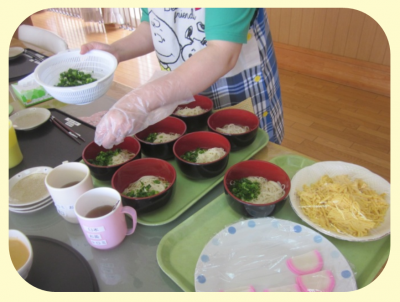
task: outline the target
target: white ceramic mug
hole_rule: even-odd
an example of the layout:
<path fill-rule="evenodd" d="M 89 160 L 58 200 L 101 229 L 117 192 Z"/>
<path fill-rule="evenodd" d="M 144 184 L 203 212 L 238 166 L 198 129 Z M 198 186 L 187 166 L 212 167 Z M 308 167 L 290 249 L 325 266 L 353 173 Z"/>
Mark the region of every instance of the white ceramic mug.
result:
<path fill-rule="evenodd" d="M 45 184 L 53 200 L 59 214 L 67 221 L 73 223 L 79 223 L 74 210 L 75 203 L 80 196 L 87 191 L 93 188 L 93 183 L 89 168 L 84 164 L 76 162 L 64 162 L 48 173 L 45 179 Z"/>
<path fill-rule="evenodd" d="M 99 249 L 110 249 L 115 247 L 121 243 L 125 237 L 134 233 L 137 223 L 137 215 L 134 208 L 127 206 L 123 206 L 119 192 L 114 189 L 105 187 L 100 187 L 91 190 L 81 195 L 78 199 L 75 205 L 75 212 L 79 220 L 79 222 L 89 244 L 93 247 Z M 128 229 L 127 223 L 125 218 L 125 214 L 131 216 L 133 224 L 131 228 Z M 88 215 L 94 211 L 97 214 Z M 117 204 L 116 208 L 112 210 L 112 207 Z"/>

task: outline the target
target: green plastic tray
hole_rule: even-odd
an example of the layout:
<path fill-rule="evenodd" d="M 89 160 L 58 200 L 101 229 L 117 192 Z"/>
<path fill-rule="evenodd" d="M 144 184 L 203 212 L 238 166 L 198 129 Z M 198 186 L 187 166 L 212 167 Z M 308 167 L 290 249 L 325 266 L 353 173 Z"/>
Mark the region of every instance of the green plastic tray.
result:
<path fill-rule="evenodd" d="M 157 250 L 157 260 L 160 267 L 177 285 L 185 291 L 194 291 L 194 275 L 196 264 L 201 252 L 210 239 L 222 229 L 229 225 L 245 218 L 243 211 L 239 204 L 228 199 L 225 194 L 222 194 L 168 233 L 161 240 Z M 358 288 L 362 288 L 372 282 L 388 258 L 390 247 L 390 235 L 377 241 L 367 242 L 352 242 L 340 240 L 321 234 L 332 242 L 341 252 L 348 261 L 353 269 Z M 298 155 L 283 155 L 269 160 L 284 169 L 291 178 L 300 169 L 315 163 L 311 160 Z M 276 208 L 273 217 L 292 221 L 310 227 L 301 221 L 292 209 L 288 199 L 283 204 Z"/>
<path fill-rule="evenodd" d="M 227 168 L 218 176 L 212 178 L 201 180 L 192 180 L 185 177 L 180 170 L 175 160 L 169 160 L 168 162 L 172 164 L 176 170 L 177 176 L 174 190 L 170 200 L 166 205 L 159 209 L 138 215 L 138 223 L 144 225 L 153 226 L 164 225 L 176 219 L 206 194 L 223 180 L 225 172 L 233 165 L 239 162 L 250 158 L 267 145 L 269 139 L 268 134 L 259 128 L 255 141 L 249 146 L 240 150 L 230 153 Z M 94 183 L 94 187 L 111 186 L 110 182 L 102 181 L 93 178 Z"/>

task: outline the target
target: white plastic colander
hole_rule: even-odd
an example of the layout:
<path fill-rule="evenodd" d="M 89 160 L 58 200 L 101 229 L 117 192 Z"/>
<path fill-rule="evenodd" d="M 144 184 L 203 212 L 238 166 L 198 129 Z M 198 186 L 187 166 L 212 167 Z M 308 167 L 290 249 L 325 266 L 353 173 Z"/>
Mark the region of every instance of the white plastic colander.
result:
<path fill-rule="evenodd" d="M 40 85 L 53 97 L 61 102 L 69 104 L 82 105 L 90 103 L 104 95 L 111 86 L 113 79 L 115 70 L 118 64 L 116 58 L 111 54 L 107 52 L 98 50 L 93 50 L 83 55 L 80 54 L 80 49 L 75 49 L 62 52 L 50 57 L 39 64 L 34 73 L 35 80 Z M 66 71 L 70 68 L 77 69 L 86 73 L 90 73 L 97 81 L 85 85 L 70 87 L 55 87 L 59 82 L 59 77 L 61 73 Z"/>

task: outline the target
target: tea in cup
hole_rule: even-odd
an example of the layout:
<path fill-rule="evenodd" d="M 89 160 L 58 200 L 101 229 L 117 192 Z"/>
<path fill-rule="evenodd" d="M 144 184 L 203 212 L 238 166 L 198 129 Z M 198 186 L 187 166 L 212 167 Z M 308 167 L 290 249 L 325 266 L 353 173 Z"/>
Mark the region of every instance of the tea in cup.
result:
<path fill-rule="evenodd" d="M 9 249 L 11 260 L 15 268 L 18 272 L 22 278 L 26 279 L 32 266 L 33 260 L 33 254 L 32 247 L 28 238 L 21 232 L 17 230 L 9 230 Z"/>
<path fill-rule="evenodd" d="M 93 183 L 89 168 L 84 164 L 76 162 L 64 162 L 48 173 L 45 179 L 45 184 L 53 200 L 59 214 L 67 221 L 73 223 L 79 223 L 74 210 L 75 203 L 82 194 L 93 188 Z"/>
<path fill-rule="evenodd" d="M 75 207 L 75 213 L 88 242 L 93 247 L 99 249 L 110 249 L 116 247 L 123 241 L 125 237 L 134 233 L 137 223 L 137 215 L 135 209 L 131 207 L 122 205 L 120 193 L 114 189 L 105 187 L 100 187 L 87 191 L 81 195 L 76 202 Z M 133 223 L 132 228 L 128 228 L 125 217 L 125 213 L 130 216 Z"/>

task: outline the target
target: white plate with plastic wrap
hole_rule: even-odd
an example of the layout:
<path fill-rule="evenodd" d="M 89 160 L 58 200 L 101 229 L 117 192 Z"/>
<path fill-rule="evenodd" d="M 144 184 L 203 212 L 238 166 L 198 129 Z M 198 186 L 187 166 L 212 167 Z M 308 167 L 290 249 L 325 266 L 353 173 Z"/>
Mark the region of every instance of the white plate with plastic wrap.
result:
<path fill-rule="evenodd" d="M 241 221 L 226 227 L 213 237 L 206 245 L 200 255 L 195 270 L 195 289 L 199 292 L 244 291 L 254 291 L 259 292 L 268 291 L 275 288 L 296 284 L 297 275 L 290 270 L 286 262 L 290 258 L 317 250 L 321 256 L 323 263 L 321 270 L 331 270 L 335 283 L 333 291 L 338 292 L 344 292 L 358 290 L 353 272 L 348 262 L 338 249 L 327 239 L 315 231 L 309 228 L 290 221 L 267 217 Z"/>

